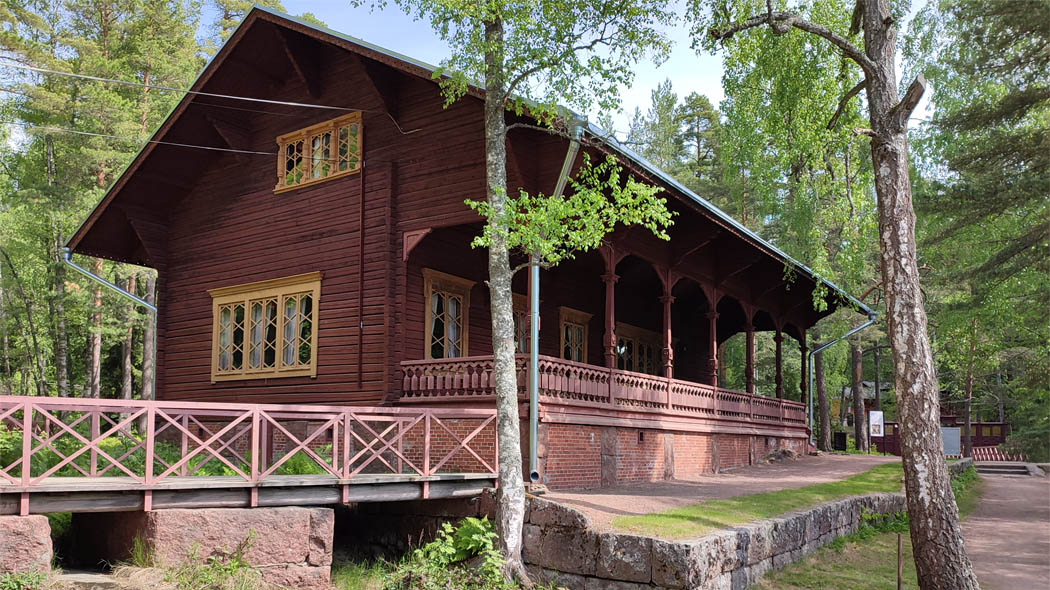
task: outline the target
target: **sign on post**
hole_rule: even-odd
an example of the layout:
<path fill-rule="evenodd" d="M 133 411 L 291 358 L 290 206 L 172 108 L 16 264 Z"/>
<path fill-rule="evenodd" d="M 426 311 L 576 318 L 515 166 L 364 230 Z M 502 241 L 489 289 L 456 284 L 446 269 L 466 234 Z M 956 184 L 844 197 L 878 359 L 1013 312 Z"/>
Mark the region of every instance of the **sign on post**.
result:
<path fill-rule="evenodd" d="M 869 411 L 869 436 L 873 438 L 878 437 L 880 438 L 884 436 L 884 413 L 881 411 Z"/>

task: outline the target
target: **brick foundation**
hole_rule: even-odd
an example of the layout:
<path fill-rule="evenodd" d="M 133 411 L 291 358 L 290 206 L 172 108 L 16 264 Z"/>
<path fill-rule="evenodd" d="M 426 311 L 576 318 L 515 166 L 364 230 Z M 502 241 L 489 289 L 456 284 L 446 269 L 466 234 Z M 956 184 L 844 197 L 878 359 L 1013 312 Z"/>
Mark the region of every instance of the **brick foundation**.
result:
<path fill-rule="evenodd" d="M 542 482 L 551 489 L 585 489 L 677 478 L 689 478 L 755 463 L 773 449 L 788 448 L 801 453 L 805 451 L 807 439 L 739 434 L 715 434 L 626 427 L 549 424 L 539 425 L 539 460 Z M 527 430 L 523 435 L 523 448 L 527 457 Z"/>

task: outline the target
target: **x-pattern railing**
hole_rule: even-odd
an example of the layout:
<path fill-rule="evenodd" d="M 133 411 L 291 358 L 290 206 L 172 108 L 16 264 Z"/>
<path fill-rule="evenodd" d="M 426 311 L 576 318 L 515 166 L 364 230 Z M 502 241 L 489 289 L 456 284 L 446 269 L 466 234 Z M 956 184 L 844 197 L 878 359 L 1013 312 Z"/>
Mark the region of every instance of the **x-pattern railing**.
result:
<path fill-rule="evenodd" d="M 292 474 L 305 462 L 311 475 L 329 475 L 342 485 L 364 475 L 395 474 L 426 481 L 439 474 L 462 472 L 497 477 L 496 410 L 233 404 L 0 396 L 0 487 L 23 494 L 23 511 L 30 491 L 45 489 L 48 482 L 118 475 L 148 491 L 164 484 L 171 478 L 218 474 L 256 486 L 276 476 Z"/>

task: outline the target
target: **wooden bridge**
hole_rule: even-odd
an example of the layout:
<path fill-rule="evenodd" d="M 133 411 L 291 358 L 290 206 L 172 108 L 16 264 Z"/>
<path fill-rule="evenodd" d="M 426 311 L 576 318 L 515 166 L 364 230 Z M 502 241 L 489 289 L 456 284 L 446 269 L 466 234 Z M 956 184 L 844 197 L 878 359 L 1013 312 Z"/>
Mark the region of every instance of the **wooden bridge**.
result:
<path fill-rule="evenodd" d="M 497 473 L 496 413 L 494 409 L 461 409 L 268 405 L 0 396 L 0 515 L 60 512 L 100 512 L 184 508 L 312 505 L 470 496 L 495 485 Z"/>

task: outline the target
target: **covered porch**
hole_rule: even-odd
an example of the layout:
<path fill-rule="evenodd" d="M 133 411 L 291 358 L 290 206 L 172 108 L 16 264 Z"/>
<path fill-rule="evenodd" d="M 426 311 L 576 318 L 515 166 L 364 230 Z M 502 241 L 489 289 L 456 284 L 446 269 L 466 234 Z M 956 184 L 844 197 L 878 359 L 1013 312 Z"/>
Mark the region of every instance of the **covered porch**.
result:
<path fill-rule="evenodd" d="M 598 251 L 583 253 L 553 269 L 541 271 L 540 288 L 539 386 L 542 418 L 551 421 L 563 419 L 585 424 L 615 419 L 717 425 L 729 432 L 805 433 L 805 383 L 806 329 L 841 303 L 835 294 L 829 294 L 827 310 L 813 310 L 813 279 L 807 275 L 787 272 L 783 260 L 762 251 L 735 231 L 714 227 L 706 217 L 684 217 L 673 229 L 670 242 L 659 241 L 642 230 L 617 230 Z M 488 405 L 493 398 L 490 318 L 485 253 L 467 246 L 479 228 L 474 224 L 424 230 L 406 238 L 404 253 L 407 291 L 406 338 L 398 375 L 400 404 L 462 403 Z M 513 282 L 519 393 L 527 397 L 528 274 L 520 271 Z M 737 391 L 720 385 L 720 349 L 738 333 L 745 346 L 742 387 Z M 769 380 L 756 379 L 756 335 L 771 332 L 776 362 Z M 788 375 L 785 352 L 800 356 Z M 798 344 L 787 346 L 785 335 Z"/>

